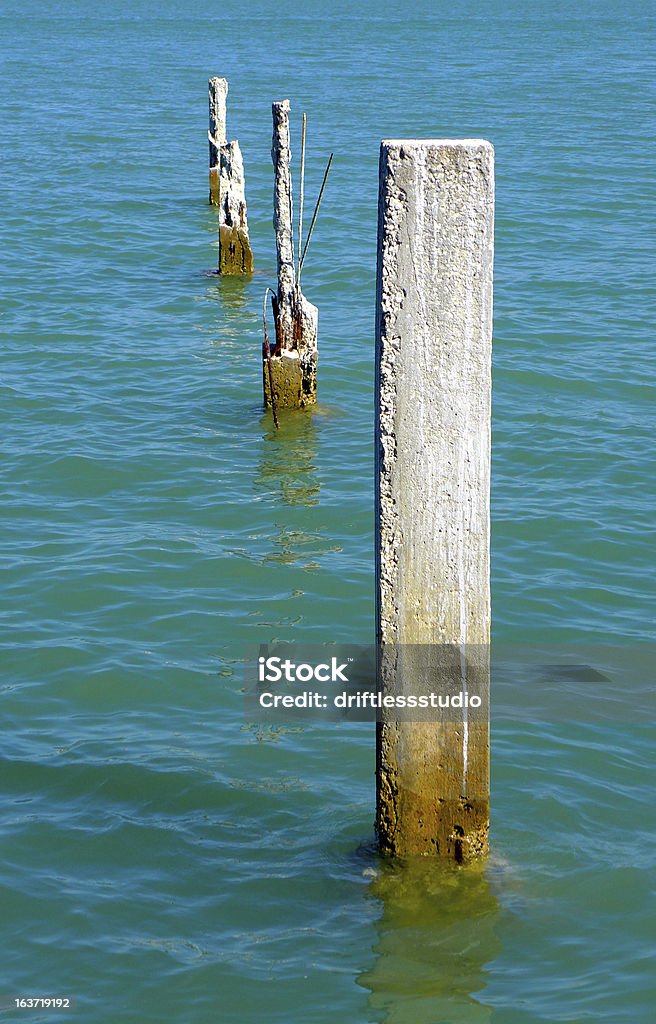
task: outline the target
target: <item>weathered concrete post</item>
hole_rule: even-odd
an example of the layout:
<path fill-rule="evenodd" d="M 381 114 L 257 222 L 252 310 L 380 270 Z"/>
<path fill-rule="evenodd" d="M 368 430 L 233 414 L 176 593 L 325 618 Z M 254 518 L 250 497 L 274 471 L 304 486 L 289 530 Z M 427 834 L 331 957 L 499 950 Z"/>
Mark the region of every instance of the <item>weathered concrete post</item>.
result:
<path fill-rule="evenodd" d="M 214 77 L 209 80 L 209 129 L 208 134 L 210 153 L 210 203 L 219 207 L 219 272 L 223 274 L 253 273 L 253 256 L 249 240 L 245 194 L 245 181 L 242 157 L 238 141 L 226 142 L 226 104 L 228 84 L 225 79 Z"/>
<path fill-rule="evenodd" d="M 283 100 L 272 104 L 273 124 L 272 155 L 275 176 L 273 221 L 276 239 L 278 288 L 273 300 L 276 335 L 276 344 L 269 366 L 274 385 L 278 407 L 299 408 L 316 402 L 318 308 L 307 301 L 301 292 L 294 260 L 292 197 L 292 181 L 290 167 L 289 100 Z M 268 407 L 271 403 L 270 376 L 263 364 L 263 378 L 265 402 Z"/>
<path fill-rule="evenodd" d="M 220 203 L 219 182 L 220 152 L 221 147 L 226 141 L 226 115 L 228 84 L 227 80 L 219 77 L 211 77 L 208 83 L 209 113 L 209 128 L 208 132 L 209 150 L 209 203 L 218 207 Z"/>
<path fill-rule="evenodd" d="M 466 707 L 428 722 L 400 720 L 398 710 L 385 710 L 377 729 L 377 831 L 382 851 L 395 855 L 438 854 L 461 862 L 486 851 L 489 825 L 489 514 L 493 226 L 493 147 L 485 140 L 385 140 L 381 146 L 380 169 L 376 345 L 377 354 L 376 491 L 377 631 L 381 650 L 379 684 L 384 692 L 416 692 L 425 660 L 443 666 L 441 680 L 465 690 L 475 684 L 484 708 L 474 718 Z"/>

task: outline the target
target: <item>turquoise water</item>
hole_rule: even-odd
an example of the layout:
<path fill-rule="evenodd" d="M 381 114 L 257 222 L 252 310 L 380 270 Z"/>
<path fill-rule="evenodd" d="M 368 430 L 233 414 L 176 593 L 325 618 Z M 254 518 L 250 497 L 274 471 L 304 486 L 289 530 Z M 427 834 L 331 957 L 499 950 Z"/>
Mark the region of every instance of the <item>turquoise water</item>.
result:
<path fill-rule="evenodd" d="M 2 332 L 4 539 L 0 905 L 5 936 L 0 996 L 74 996 L 77 1008 L 56 1018 L 94 1022 L 387 1022 L 391 1024 L 514 1024 L 651 1021 L 654 998 L 656 824 L 653 806 L 654 722 L 634 715 L 552 722 L 497 720 L 493 727 L 493 858 L 471 871 L 379 863 L 373 848 L 373 728 L 368 724 L 265 726 L 244 721 L 239 667 L 247 644 L 282 640 L 370 642 L 373 629 L 373 334 L 378 144 L 382 136 L 484 136 L 497 152 L 493 542 L 494 632 L 501 642 L 647 643 L 653 639 L 654 472 L 653 237 L 653 10 L 647 3 L 471 4 L 318 4 L 185 5 L 175 2 L 42 3 L 33 8 L 8 0 L 1 13 L 4 180 Z M 288 96 L 309 118 L 307 196 L 316 196 L 327 154 L 336 156 L 304 276 L 304 291 L 320 308 L 320 404 L 315 411 L 287 416 L 278 435 L 262 411 L 259 355 L 261 298 L 275 271 L 271 222 L 270 101 Z M 228 137 L 241 139 L 257 273 L 250 282 L 217 280 L 216 217 L 207 204 L 206 79 L 213 73 L 230 80 Z M 51 1020 L 42 1012 L 22 1011 L 3 1019 Z"/>

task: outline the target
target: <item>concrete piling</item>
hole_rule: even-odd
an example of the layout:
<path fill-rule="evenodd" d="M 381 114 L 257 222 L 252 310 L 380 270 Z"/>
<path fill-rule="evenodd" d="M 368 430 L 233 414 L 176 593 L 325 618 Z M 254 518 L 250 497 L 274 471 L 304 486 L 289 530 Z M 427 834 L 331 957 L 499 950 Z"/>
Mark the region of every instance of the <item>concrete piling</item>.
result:
<path fill-rule="evenodd" d="M 223 274 L 245 274 L 253 272 L 253 256 L 249 240 L 245 194 L 245 181 L 242 155 L 238 141 L 226 142 L 226 107 L 228 84 L 224 78 L 212 77 L 208 82 L 209 100 L 209 128 L 208 132 L 210 168 L 209 175 L 210 188 L 209 202 L 219 207 L 219 252 L 218 271 Z"/>
<path fill-rule="evenodd" d="M 226 117 L 228 83 L 226 79 L 215 77 L 211 77 L 208 83 L 209 113 L 209 128 L 208 132 L 209 150 L 209 201 L 211 205 L 220 206 L 219 176 L 220 162 L 220 151 L 226 140 Z"/>
<path fill-rule="evenodd" d="M 416 692 L 427 656 L 443 683 L 465 689 L 475 682 L 484 710 L 471 720 L 467 708 L 439 721 L 399 721 L 398 711 L 385 710 L 377 728 L 377 833 L 382 851 L 397 856 L 432 854 L 462 862 L 486 852 L 489 824 L 489 636 L 490 632 L 489 519 L 493 235 L 493 148 L 486 140 L 394 140 L 381 143 L 376 338 L 376 497 L 377 631 L 380 647 L 379 684 L 385 692 Z"/>
<path fill-rule="evenodd" d="M 263 361 L 263 381 L 265 405 L 271 406 L 271 382 L 273 382 L 278 408 L 301 408 L 316 402 L 318 309 L 305 298 L 300 289 L 294 256 L 292 189 L 289 119 L 290 105 L 288 99 L 272 104 L 273 125 L 272 158 L 274 166 L 274 212 L 273 221 L 276 239 L 278 288 L 272 300 L 277 343 L 268 364 Z"/>

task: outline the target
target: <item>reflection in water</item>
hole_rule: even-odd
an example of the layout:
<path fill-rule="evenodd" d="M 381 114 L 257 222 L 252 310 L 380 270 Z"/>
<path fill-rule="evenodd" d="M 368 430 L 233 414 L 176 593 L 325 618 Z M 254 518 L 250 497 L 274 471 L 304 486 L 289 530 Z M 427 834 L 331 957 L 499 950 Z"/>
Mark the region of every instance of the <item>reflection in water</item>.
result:
<path fill-rule="evenodd" d="M 315 463 L 317 451 L 317 437 L 312 412 L 308 410 L 280 410 L 280 430 L 275 429 L 271 412 L 264 413 L 262 424 L 265 430 L 261 451 L 261 460 L 255 479 L 255 487 L 259 494 L 276 494 L 286 506 L 309 506 L 318 504 L 320 488 Z"/>
<path fill-rule="evenodd" d="M 223 357 L 229 357 L 237 372 L 234 376 L 230 373 L 232 387 L 239 386 L 239 382 L 243 376 L 244 359 L 257 358 L 261 328 L 261 319 L 253 309 L 253 297 L 254 285 L 248 275 L 220 275 L 211 272 L 206 275 L 211 280 L 202 298 L 213 308 L 213 316 L 207 318 L 202 332 L 207 335 L 208 346 L 221 349 Z"/>
<path fill-rule="evenodd" d="M 378 923 L 379 940 L 375 950 L 377 958 L 371 969 L 358 978 L 359 984 L 370 990 L 369 1003 L 373 1019 L 383 1024 L 483 1024 L 491 1019 L 492 1009 L 479 1002 L 474 995 L 486 986 L 485 965 L 498 955 L 500 946 L 494 930 L 498 906 L 482 864 L 453 867 L 425 859 L 403 863 L 384 863 L 369 892 L 382 903 L 382 915 Z"/>
<path fill-rule="evenodd" d="M 230 318 L 229 313 L 242 311 L 251 298 L 249 287 L 250 279 L 248 275 L 220 275 L 215 276 L 217 295 L 224 313 Z"/>
<path fill-rule="evenodd" d="M 308 410 L 280 410 L 280 429 L 276 429 L 270 411 L 263 415 L 262 424 L 265 429 L 262 441 L 262 456 L 254 482 L 258 495 L 273 497 L 284 506 L 298 507 L 299 515 L 291 518 L 288 510 L 285 520 L 273 522 L 277 532 L 272 539 L 276 549 L 265 557 L 269 561 L 278 561 L 289 564 L 304 558 L 308 571 L 320 567 L 315 561 L 307 561 L 309 548 L 315 548 L 321 537 L 307 530 L 307 516 L 302 514 L 303 507 L 318 505 L 320 486 L 316 473 L 317 438 L 312 412 Z"/>

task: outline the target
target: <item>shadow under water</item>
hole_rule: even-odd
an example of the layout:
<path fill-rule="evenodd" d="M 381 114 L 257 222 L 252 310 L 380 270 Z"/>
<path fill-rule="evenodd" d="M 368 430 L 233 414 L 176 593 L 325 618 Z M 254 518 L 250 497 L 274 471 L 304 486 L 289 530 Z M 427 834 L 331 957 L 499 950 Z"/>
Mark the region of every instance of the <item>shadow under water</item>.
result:
<path fill-rule="evenodd" d="M 369 990 L 370 1019 L 385 1024 L 482 1024 L 491 1020 L 493 1010 L 479 1001 L 474 994 L 486 987 L 486 965 L 500 953 L 500 941 L 494 933 L 499 907 L 483 863 L 457 867 L 422 858 L 401 863 L 397 861 L 383 862 L 379 874 L 371 884 L 370 894 L 382 903 L 382 913 L 377 925 L 379 936 L 374 951 L 377 955 L 373 967 L 358 977 L 358 983 Z"/>

